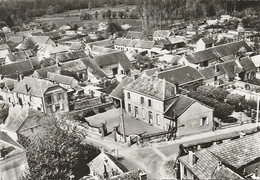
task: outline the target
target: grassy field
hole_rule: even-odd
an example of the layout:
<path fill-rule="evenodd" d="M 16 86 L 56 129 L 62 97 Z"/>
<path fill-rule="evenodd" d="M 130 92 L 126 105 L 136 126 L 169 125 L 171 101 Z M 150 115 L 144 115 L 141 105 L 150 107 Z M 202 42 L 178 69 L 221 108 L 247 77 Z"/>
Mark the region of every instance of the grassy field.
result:
<path fill-rule="evenodd" d="M 107 11 L 105 10 L 110 9 L 113 11 L 124 11 L 124 10 L 126 6 L 116 6 L 118 7 L 111 7 L 95 8 L 91 10 L 84 9 L 80 10 L 73 10 L 58 14 L 48 15 L 38 18 L 37 18 L 33 21 L 40 23 L 45 24 L 43 23 L 51 24 L 55 24 L 58 26 L 62 26 L 68 24 L 72 25 L 76 24 L 80 27 L 81 26 L 89 27 L 87 26 L 97 26 L 99 23 L 108 21 L 108 19 L 103 19 L 101 13 L 102 15 L 102 11 Z M 130 30 L 134 30 L 141 31 L 141 23 L 140 19 L 121 19 L 115 18 L 117 19 L 111 19 L 112 21 L 117 22 L 121 25 L 128 24 L 131 26 Z M 99 15 L 97 19 L 95 19 L 94 14 L 91 20 L 81 20 L 80 17 L 81 11 L 85 11 L 90 13 L 93 14 L 97 11 Z M 130 10 L 131 9 L 135 8 L 135 6 L 127 6 Z"/>

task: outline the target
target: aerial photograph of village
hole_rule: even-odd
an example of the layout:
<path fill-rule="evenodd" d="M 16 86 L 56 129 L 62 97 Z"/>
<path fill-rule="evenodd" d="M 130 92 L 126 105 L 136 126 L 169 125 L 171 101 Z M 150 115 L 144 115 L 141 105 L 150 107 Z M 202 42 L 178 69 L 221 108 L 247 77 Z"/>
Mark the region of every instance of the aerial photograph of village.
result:
<path fill-rule="evenodd" d="M 260 52 L 260 0 L 0 0 L 0 180 L 228 180 L 236 180 L 245 179 L 260 180 Z"/>

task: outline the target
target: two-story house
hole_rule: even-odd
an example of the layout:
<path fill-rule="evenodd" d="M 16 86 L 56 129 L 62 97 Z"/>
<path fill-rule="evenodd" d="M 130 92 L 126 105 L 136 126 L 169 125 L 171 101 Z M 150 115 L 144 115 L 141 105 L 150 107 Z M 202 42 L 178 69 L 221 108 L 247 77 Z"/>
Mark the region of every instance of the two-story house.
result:
<path fill-rule="evenodd" d="M 57 112 L 64 112 L 69 111 L 68 100 L 68 98 L 66 90 L 60 86 L 51 82 L 47 80 L 33 78 L 25 77 L 24 78 L 19 81 L 19 82 L 15 84 L 13 91 L 13 97 L 12 101 L 16 104 L 17 104 L 23 105 L 21 106 L 28 105 L 32 108 L 45 113 L 49 114 Z"/>
<path fill-rule="evenodd" d="M 136 118 L 144 121 L 147 123 L 157 126 L 162 129 L 167 130 L 175 130 L 176 136 L 181 136 L 188 135 L 201 132 L 212 131 L 213 125 L 213 109 L 195 100 L 179 94 L 179 88 L 177 84 L 176 85 L 169 82 L 164 79 L 160 79 L 155 76 L 151 77 L 147 76 L 145 77 L 141 77 L 128 84 L 123 88 L 125 108 L 126 112 Z"/>
<path fill-rule="evenodd" d="M 201 38 L 197 41 L 196 46 L 196 51 L 204 50 L 208 48 L 213 47 L 215 42 L 214 41 L 212 38 Z"/>

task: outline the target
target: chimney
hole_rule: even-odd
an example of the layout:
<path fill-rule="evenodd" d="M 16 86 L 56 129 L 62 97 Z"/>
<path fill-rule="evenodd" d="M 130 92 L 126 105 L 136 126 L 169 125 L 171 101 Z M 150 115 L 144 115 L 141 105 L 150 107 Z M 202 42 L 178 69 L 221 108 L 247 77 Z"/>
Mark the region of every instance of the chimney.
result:
<path fill-rule="evenodd" d="M 241 139 L 242 138 L 246 135 L 244 132 L 240 132 L 239 134 Z"/>
<path fill-rule="evenodd" d="M 0 75 L 0 80 L 3 80 L 4 79 L 4 75 Z"/>
<path fill-rule="evenodd" d="M 215 73 L 219 72 L 219 65 L 217 64 L 215 64 Z"/>
<path fill-rule="evenodd" d="M 21 73 L 19 73 L 19 80 L 22 80 L 24 77 L 25 76 Z"/>
<path fill-rule="evenodd" d="M 175 85 L 176 87 L 176 94 L 179 94 L 180 92 L 179 85 L 176 81 Z"/>
<path fill-rule="evenodd" d="M 191 166 L 195 165 L 198 159 L 195 154 L 194 152 L 190 151 L 189 151 L 188 155 L 189 163 Z"/>
<path fill-rule="evenodd" d="M 103 172 L 104 179 L 107 179 L 109 177 L 108 173 L 106 169 L 106 165 L 104 165 L 104 174 Z"/>

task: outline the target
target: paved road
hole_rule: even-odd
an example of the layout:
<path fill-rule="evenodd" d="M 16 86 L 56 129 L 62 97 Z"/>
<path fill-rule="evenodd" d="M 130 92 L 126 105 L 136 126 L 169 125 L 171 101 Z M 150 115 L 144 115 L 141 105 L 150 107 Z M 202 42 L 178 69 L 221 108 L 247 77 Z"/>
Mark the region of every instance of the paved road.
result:
<path fill-rule="evenodd" d="M 209 132 L 180 138 L 173 141 L 163 142 L 159 143 L 149 144 L 145 147 L 140 148 L 136 144 L 130 147 L 126 144 L 119 143 L 114 141 L 111 137 L 101 137 L 93 135 L 85 137 L 85 141 L 101 148 L 105 148 L 109 153 L 115 150 L 118 150 L 119 155 L 124 157 L 124 159 L 130 163 L 133 168 L 137 168 L 142 169 L 146 171 L 148 175 L 148 179 L 174 179 L 172 167 L 171 167 L 178 154 L 180 144 L 198 144 L 199 142 L 203 142 L 217 138 L 224 139 L 230 137 L 239 136 L 239 132 L 253 133 L 251 132 L 256 131 L 256 127 L 260 126 L 260 122 L 259 124 L 246 124 L 239 126 L 226 129 L 218 130 L 213 132 Z"/>

